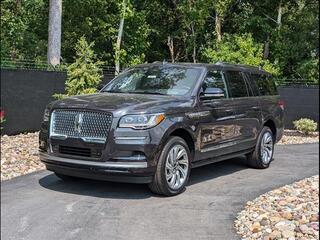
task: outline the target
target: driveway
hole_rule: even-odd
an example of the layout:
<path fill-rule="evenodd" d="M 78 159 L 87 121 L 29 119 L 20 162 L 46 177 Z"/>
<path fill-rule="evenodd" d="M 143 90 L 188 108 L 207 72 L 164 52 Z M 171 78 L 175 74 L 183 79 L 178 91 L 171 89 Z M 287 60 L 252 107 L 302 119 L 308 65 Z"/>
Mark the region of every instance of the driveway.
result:
<path fill-rule="evenodd" d="M 1 190 L 1 239 L 5 240 L 14 239 L 47 240 L 56 239 L 73 239 L 82 240 L 101 239 L 105 240 L 130 239 L 144 240 L 185 239 L 226 239 L 230 240 L 238 238 L 233 228 L 233 222 L 236 215 L 243 207 L 246 201 L 255 198 L 259 195 L 270 190 L 319 173 L 318 143 L 301 145 L 276 146 L 275 160 L 267 170 L 256 170 L 247 168 L 241 158 L 209 165 L 193 170 L 186 192 L 176 197 L 166 198 L 151 194 L 146 186 L 142 185 L 113 183 L 84 180 L 66 183 L 61 181 L 48 171 L 44 171 L 3 182 Z"/>

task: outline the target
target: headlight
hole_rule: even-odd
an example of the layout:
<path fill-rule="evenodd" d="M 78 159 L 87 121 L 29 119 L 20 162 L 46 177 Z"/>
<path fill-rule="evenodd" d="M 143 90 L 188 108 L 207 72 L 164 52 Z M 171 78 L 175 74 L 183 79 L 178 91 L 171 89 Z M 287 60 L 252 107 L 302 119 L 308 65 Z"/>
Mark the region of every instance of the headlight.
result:
<path fill-rule="evenodd" d="M 45 122 L 49 121 L 50 117 L 50 111 L 47 107 L 44 112 L 43 119 L 44 123 Z"/>
<path fill-rule="evenodd" d="M 140 129 L 140 130 L 144 129 L 148 129 L 156 126 L 162 122 L 165 118 L 165 115 L 163 114 L 144 114 L 142 115 L 128 115 L 121 118 L 119 125 L 120 128 L 125 128 Z"/>

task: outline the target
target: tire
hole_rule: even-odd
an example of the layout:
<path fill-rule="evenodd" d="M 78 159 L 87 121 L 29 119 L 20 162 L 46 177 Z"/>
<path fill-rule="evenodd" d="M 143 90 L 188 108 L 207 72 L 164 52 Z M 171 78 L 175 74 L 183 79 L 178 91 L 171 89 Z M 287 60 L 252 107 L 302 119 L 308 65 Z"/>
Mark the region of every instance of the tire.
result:
<path fill-rule="evenodd" d="M 157 194 L 168 196 L 172 196 L 177 195 L 183 192 L 188 181 L 190 173 L 191 167 L 191 154 L 189 148 L 187 144 L 182 138 L 178 137 L 171 137 L 167 142 L 164 147 L 159 158 L 157 168 L 152 183 L 148 184 L 151 191 Z"/>
<path fill-rule="evenodd" d="M 64 181 L 73 181 L 77 179 L 77 177 L 70 176 L 58 173 L 55 172 L 54 174 L 60 179 Z"/>
<path fill-rule="evenodd" d="M 263 127 L 263 128 L 258 137 L 256 146 L 254 151 L 248 154 L 247 155 L 247 162 L 250 167 L 258 169 L 264 169 L 268 168 L 273 158 L 274 148 L 275 139 L 271 130 L 269 127 Z"/>

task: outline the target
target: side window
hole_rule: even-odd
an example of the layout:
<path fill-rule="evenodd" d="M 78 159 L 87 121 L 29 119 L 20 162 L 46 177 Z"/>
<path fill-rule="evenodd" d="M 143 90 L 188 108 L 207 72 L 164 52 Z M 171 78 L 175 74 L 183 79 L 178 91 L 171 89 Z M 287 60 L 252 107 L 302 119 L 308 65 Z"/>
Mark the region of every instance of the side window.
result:
<path fill-rule="evenodd" d="M 251 95 L 255 96 L 259 96 L 260 95 L 258 87 L 256 83 L 255 78 L 252 77 L 252 74 L 248 73 L 245 73 L 247 81 L 249 84 L 248 88 L 252 91 L 249 92 L 253 93 L 249 95 L 251 96 Z"/>
<path fill-rule="evenodd" d="M 245 82 L 241 73 L 242 72 L 234 71 L 227 71 L 226 74 L 228 83 L 229 91 L 230 96 L 234 98 L 243 97 L 248 97 L 248 90 Z"/>
<path fill-rule="evenodd" d="M 221 71 L 213 70 L 208 72 L 203 82 L 202 88 L 204 92 L 207 88 L 219 88 L 223 90 L 224 92 L 224 97 L 227 98 L 228 96 L 228 94 L 225 81 L 224 80 Z"/>
<path fill-rule="evenodd" d="M 252 77 L 253 79 L 256 83 L 258 87 L 261 96 L 262 95 L 277 95 L 277 90 L 275 84 L 270 76 L 257 74 L 252 74 Z"/>

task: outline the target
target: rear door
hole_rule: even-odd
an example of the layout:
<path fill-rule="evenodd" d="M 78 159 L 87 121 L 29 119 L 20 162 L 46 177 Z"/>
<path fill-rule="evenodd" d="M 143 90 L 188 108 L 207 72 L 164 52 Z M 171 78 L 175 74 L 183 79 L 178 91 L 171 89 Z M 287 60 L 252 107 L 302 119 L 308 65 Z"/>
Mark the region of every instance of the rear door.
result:
<path fill-rule="evenodd" d="M 260 103 L 258 99 L 258 96 L 254 96 L 252 88 L 246 79 L 244 72 L 238 71 L 232 71 L 230 70 L 225 72 L 226 77 L 229 91 L 229 95 L 232 99 L 234 103 L 234 109 L 235 113 L 234 118 L 235 127 L 238 132 L 238 136 L 236 140 L 236 146 L 235 151 L 238 151 L 254 147 L 260 129 L 261 119 L 261 110 Z"/>
<path fill-rule="evenodd" d="M 284 115 L 283 111 L 284 110 L 279 107 L 279 103 L 280 97 L 277 90 L 276 86 L 270 74 L 262 73 L 251 73 L 250 76 L 251 81 L 256 83 L 259 94 L 260 95 L 259 100 L 261 108 L 262 118 L 266 120 L 271 118 L 276 123 L 277 127 L 283 128 L 283 115 Z"/>

